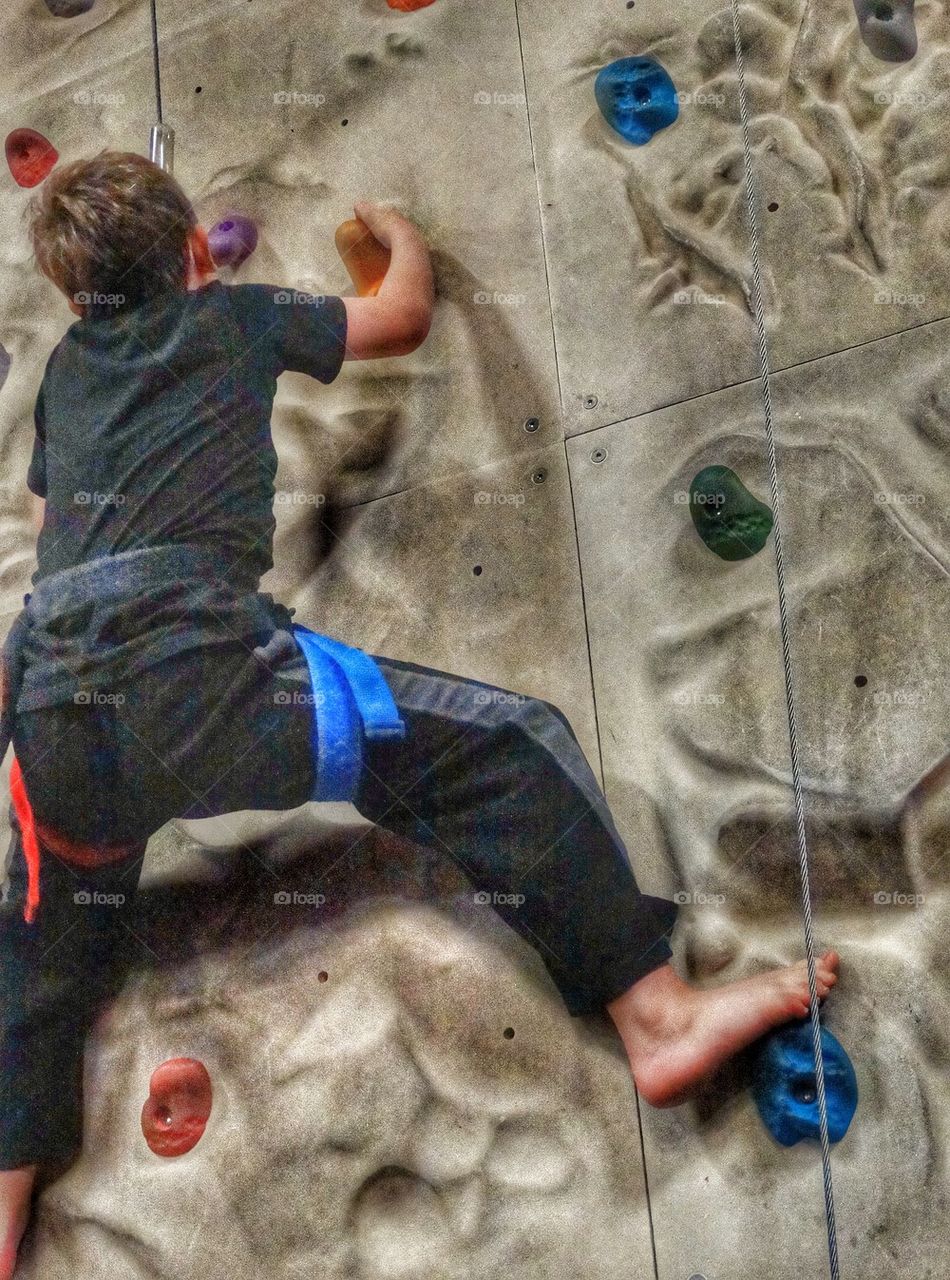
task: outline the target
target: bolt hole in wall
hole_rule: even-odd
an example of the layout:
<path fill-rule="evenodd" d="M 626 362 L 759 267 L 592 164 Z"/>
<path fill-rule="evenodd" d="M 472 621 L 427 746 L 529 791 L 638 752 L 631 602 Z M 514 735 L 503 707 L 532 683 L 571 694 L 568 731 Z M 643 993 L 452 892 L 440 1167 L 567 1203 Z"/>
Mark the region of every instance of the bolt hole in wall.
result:
<path fill-rule="evenodd" d="M 483 573 L 483 569 L 481 565 L 474 565 L 472 571 L 474 576 L 479 576 Z"/>
<path fill-rule="evenodd" d="M 320 971 L 317 976 L 320 983 L 325 983 L 328 979 L 329 975 L 326 971 Z"/>
<path fill-rule="evenodd" d="M 855 685 L 859 688 L 865 687 L 868 683 L 868 678 L 864 675 L 857 675 L 854 679 Z"/>
<path fill-rule="evenodd" d="M 513 1039 L 515 1036 L 515 1031 L 513 1027 L 508 1027 L 504 1029 L 503 1034 L 504 1038 L 509 1039 Z"/>

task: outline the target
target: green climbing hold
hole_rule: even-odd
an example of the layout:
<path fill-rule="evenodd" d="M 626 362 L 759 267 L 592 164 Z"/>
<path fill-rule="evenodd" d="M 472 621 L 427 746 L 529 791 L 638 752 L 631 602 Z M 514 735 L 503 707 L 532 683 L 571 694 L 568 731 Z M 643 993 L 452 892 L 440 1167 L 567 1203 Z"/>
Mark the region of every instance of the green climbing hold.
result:
<path fill-rule="evenodd" d="M 698 473 L 691 484 L 689 495 L 690 514 L 697 532 L 705 545 L 721 559 L 735 561 L 752 557 L 764 547 L 774 523 L 772 510 L 753 496 L 734 472 L 726 466 L 709 466 Z"/>

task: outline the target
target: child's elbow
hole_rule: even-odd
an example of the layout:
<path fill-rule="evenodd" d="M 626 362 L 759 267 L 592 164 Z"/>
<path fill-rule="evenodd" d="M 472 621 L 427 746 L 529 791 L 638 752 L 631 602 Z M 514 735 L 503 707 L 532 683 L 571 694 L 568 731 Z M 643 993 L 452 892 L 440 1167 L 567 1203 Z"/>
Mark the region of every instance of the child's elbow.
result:
<path fill-rule="evenodd" d="M 430 331 L 432 322 L 432 312 L 430 308 L 410 318 L 408 322 L 404 342 L 407 353 L 414 351 L 424 343 Z"/>

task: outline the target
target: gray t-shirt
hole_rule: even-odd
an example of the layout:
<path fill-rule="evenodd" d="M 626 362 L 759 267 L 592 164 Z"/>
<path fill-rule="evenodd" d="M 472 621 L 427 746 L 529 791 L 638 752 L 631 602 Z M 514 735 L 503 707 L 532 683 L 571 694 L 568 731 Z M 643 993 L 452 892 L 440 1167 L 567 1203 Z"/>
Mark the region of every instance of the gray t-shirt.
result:
<path fill-rule="evenodd" d="M 274 479 L 277 463 L 269 422 L 279 373 L 298 370 L 328 384 L 338 375 L 345 354 L 346 312 L 341 297 L 313 296 L 265 284 L 226 286 L 214 281 L 196 291 L 168 291 L 126 311 L 99 307 L 71 325 L 49 358 L 36 404 L 36 439 L 27 479 L 29 489 L 48 500 L 33 581 L 101 556 L 182 541 L 220 556 L 230 568 L 230 584 L 237 590 L 256 590 L 262 574 L 272 566 Z"/>

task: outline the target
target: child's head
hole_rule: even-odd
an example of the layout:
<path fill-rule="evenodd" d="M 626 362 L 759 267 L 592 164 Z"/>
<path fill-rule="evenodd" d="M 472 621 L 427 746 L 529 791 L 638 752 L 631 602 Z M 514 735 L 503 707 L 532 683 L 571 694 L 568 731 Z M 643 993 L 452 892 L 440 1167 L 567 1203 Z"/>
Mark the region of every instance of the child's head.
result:
<path fill-rule="evenodd" d="M 55 168 L 28 206 L 30 239 L 38 268 L 66 295 L 72 310 L 81 316 L 89 303 L 101 298 L 107 306 L 132 307 L 159 293 L 201 282 L 213 269 L 205 237 L 189 200 L 174 178 L 151 161 L 135 153 L 104 150 L 89 160 L 80 160 Z"/>

